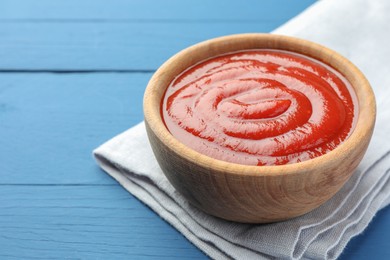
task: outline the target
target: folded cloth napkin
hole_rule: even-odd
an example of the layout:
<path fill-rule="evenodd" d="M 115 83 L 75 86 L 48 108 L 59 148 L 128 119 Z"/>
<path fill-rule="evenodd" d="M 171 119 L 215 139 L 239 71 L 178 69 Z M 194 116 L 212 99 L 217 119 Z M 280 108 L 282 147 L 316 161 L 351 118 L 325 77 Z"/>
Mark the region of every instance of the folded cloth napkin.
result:
<path fill-rule="evenodd" d="M 215 218 L 197 210 L 188 203 L 169 183 L 160 169 L 149 146 L 143 122 L 107 142 L 94 151 L 97 160 L 102 168 L 128 190 L 181 232 L 192 242 L 212 258 L 222 259 L 227 258 L 253 259 L 270 258 L 287 258 L 296 259 L 307 258 L 336 259 L 350 239 L 363 231 L 372 219 L 376 212 L 390 203 L 390 144 L 387 140 L 390 135 L 390 112 L 385 105 L 390 96 L 390 77 L 387 64 L 390 53 L 390 15 L 390 2 L 383 0 L 368 1 L 362 0 L 330 0 L 318 2 L 301 14 L 274 32 L 308 39 L 332 48 L 351 60 L 363 71 L 371 83 L 377 98 L 377 122 L 373 137 L 365 157 L 352 177 L 340 191 L 329 201 L 313 211 L 303 216 L 283 222 L 259 225 L 235 223 Z"/>

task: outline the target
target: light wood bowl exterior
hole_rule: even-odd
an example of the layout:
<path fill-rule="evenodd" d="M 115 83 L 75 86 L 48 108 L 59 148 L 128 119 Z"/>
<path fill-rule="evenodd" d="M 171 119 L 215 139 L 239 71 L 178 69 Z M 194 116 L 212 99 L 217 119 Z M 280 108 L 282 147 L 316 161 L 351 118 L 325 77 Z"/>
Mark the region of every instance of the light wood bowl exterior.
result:
<path fill-rule="evenodd" d="M 369 83 L 361 72 L 350 62 L 335 52 L 320 45 L 300 39 L 280 35 L 260 34 L 243 34 L 223 37 L 206 41 L 183 50 L 164 63 L 152 77 L 145 92 L 144 101 L 144 112 L 146 128 L 150 142 L 156 157 L 164 173 L 172 184 L 191 204 L 207 213 L 228 220 L 250 223 L 264 223 L 284 220 L 304 214 L 318 207 L 332 197 L 345 183 L 353 173 L 364 155 L 371 138 L 375 122 L 376 112 L 375 98 Z M 161 100 L 168 85 L 177 75 L 190 66 L 210 57 L 244 49 L 263 49 L 261 48 L 287 50 L 303 54 L 324 62 L 342 73 L 350 82 L 355 90 L 358 100 L 359 113 L 356 128 L 348 139 L 334 150 L 322 156 L 304 162 L 279 166 L 248 166 L 220 161 L 201 154 L 182 144 L 169 133 L 162 120 L 160 110 Z"/>

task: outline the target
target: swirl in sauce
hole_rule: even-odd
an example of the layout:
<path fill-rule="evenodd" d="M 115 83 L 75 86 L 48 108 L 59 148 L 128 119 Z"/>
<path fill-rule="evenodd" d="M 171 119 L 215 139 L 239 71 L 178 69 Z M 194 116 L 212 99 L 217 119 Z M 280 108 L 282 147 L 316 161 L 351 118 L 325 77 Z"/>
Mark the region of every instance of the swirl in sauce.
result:
<path fill-rule="evenodd" d="M 166 91 L 162 104 L 162 114 L 165 125 L 174 137 L 189 147 L 203 154 L 220 160 L 247 165 L 277 165 L 300 162 L 322 155 L 332 150 L 345 140 L 352 133 L 356 119 L 356 97 L 349 82 L 339 73 L 329 66 L 311 58 L 291 52 L 275 50 L 247 50 L 216 57 L 203 61 L 187 69 L 174 79 Z"/>

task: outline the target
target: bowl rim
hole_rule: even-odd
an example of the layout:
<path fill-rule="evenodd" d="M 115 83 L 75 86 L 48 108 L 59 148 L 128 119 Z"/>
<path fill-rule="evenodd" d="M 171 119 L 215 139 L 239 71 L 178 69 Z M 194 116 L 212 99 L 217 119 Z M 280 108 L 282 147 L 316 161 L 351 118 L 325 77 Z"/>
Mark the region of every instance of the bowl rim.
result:
<path fill-rule="evenodd" d="M 154 73 L 145 90 L 143 107 L 145 121 L 150 129 L 162 143 L 178 155 L 195 164 L 227 174 L 251 176 L 276 176 L 302 173 L 314 170 L 321 165 L 338 165 L 361 140 L 363 138 L 370 138 L 375 124 L 376 112 L 376 106 L 374 93 L 368 81 L 361 71 L 350 61 L 335 51 L 316 43 L 299 38 L 275 34 L 251 33 L 247 34 L 238 34 L 225 36 L 212 39 L 195 44 L 179 52 L 170 58 Z M 260 166 L 239 164 L 216 159 L 200 153 L 183 144 L 172 135 L 164 124 L 161 113 L 161 99 L 165 92 L 165 88 L 160 99 L 156 97 L 157 89 L 161 88 L 160 77 L 167 77 L 174 66 L 181 64 L 184 59 L 190 60 L 190 66 L 203 60 L 222 54 L 252 48 L 237 48 L 237 45 L 244 43 L 248 45 L 261 43 L 268 45 L 267 49 L 286 50 L 302 54 L 321 61 L 337 70 L 350 82 L 356 94 L 358 102 L 358 116 L 355 128 L 347 139 L 330 152 L 312 159 L 296 163 L 281 165 Z M 202 52 L 205 58 L 197 60 L 191 60 L 195 53 Z M 231 51 L 220 51 L 221 47 L 225 49 L 231 49 Z M 176 73 L 170 80 L 179 75 Z M 181 71 L 189 67 L 185 66 Z M 255 47 L 251 49 L 262 49 Z"/>

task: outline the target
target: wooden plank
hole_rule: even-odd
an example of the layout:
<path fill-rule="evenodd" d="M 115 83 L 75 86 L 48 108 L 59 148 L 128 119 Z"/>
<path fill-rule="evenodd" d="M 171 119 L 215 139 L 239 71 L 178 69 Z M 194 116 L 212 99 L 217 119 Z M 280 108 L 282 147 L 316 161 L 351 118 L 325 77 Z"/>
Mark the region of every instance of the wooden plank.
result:
<path fill-rule="evenodd" d="M 174 229 L 126 191 L 118 185 L 110 186 L 4 186 L 0 187 L 0 259 L 14 258 L 25 259 L 56 259 L 60 258 L 83 259 L 197 259 L 205 258 L 202 252 L 197 249 Z"/>
<path fill-rule="evenodd" d="M 59 258 L 84 259 L 206 259 L 202 252 L 196 248 L 174 229 L 116 183 L 115 185 L 75 186 L 0 186 L 0 259 L 7 259 L 55 259 Z M 390 209 L 387 208 L 377 214 L 374 221 L 365 232 L 364 236 L 359 236 L 350 243 L 340 259 L 367 259 L 374 250 L 379 255 L 388 256 L 388 238 L 390 238 L 390 227 L 387 223 L 390 215 Z"/>
<path fill-rule="evenodd" d="M 254 21 L 275 20 L 283 20 L 294 15 L 315 1 L 313 0 L 305 0 L 297 1 L 293 4 L 288 0 L 263 1 L 251 0 L 243 2 L 231 0 L 225 1 L 220 0 L 216 1 L 201 0 L 192 2 L 176 0 L 157 1 L 149 0 L 114 0 L 109 2 L 102 0 L 69 0 L 65 1 L 57 0 L 42 0 L 38 1 L 30 0 L 4 0 L 0 2 L 0 20 L 35 20 L 40 21 L 49 19 L 58 21 L 69 20 L 97 20 L 105 22 L 107 21 L 146 20 L 173 21 L 171 20 L 190 21 L 208 20 L 207 22 L 218 20 L 231 21 L 235 21 L 250 20 Z"/>
<path fill-rule="evenodd" d="M 53 1 L 47 0 L 41 1 L 18 0 L 0 2 L 0 71 L 41 70 L 154 70 L 173 54 L 188 46 L 207 39 L 228 34 L 251 32 L 269 32 L 300 12 L 314 0 L 305 0 L 290 6 L 287 0 L 278 0 L 277 12 L 275 12 L 276 3 L 272 1 L 250 1 L 245 4 L 235 1 L 200 1 L 192 4 L 182 1 L 117 1 L 108 3 L 104 1 Z"/>
<path fill-rule="evenodd" d="M 215 37 L 230 34 L 249 32 L 267 32 L 278 26 L 281 22 L 270 21 L 262 23 L 252 22 L 244 22 L 227 24 L 221 23 L 124 23 L 115 24 L 103 23 L 0 23 L 0 71 L 32 69 L 37 70 L 155 70 L 167 59 L 178 51 L 191 45 Z"/>
<path fill-rule="evenodd" d="M 100 73 L 80 74 L 0 73 L 0 184 L 23 184 L 30 183 L 34 184 L 93 183 L 115 183 L 99 169 L 92 157 L 92 150 L 107 140 L 139 122 L 143 119 L 142 102 L 144 89 L 151 75 L 150 73 Z"/>

